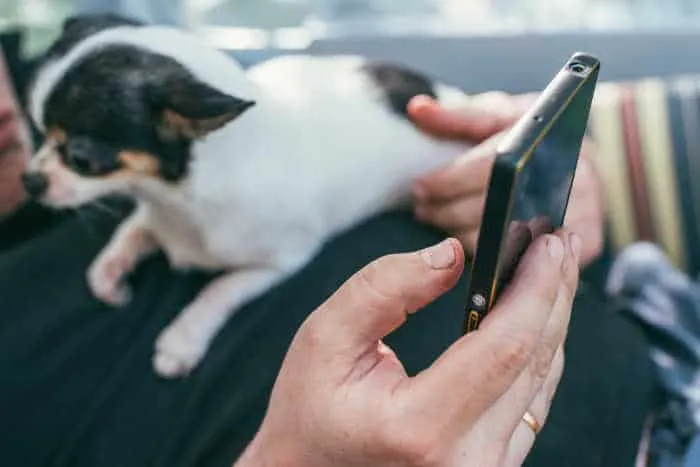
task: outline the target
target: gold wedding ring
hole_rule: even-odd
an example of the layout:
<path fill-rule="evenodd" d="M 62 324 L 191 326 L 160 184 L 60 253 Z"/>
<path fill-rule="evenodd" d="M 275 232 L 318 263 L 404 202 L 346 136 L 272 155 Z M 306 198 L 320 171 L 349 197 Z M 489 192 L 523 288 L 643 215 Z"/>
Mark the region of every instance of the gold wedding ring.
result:
<path fill-rule="evenodd" d="M 536 436 L 538 435 L 541 429 L 541 425 L 531 413 L 528 410 L 522 417 L 522 421 L 526 423 Z"/>

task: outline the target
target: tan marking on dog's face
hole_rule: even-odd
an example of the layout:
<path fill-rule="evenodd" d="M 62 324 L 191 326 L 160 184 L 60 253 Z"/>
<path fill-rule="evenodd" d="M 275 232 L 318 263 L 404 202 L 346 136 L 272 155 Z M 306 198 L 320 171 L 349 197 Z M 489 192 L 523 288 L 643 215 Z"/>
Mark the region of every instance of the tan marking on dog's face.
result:
<path fill-rule="evenodd" d="M 45 142 L 30 163 L 28 171 L 44 174 L 48 182 L 47 190 L 40 200 L 43 204 L 56 207 L 76 207 L 108 194 L 118 192 L 123 192 L 128 189 L 130 181 L 138 178 L 135 170 L 129 168 L 121 167 L 109 173 L 96 176 L 88 176 L 82 175 L 66 164 L 56 149 L 56 135 L 46 138 Z"/>
<path fill-rule="evenodd" d="M 123 151 L 119 153 L 119 159 L 125 168 L 117 172 L 132 171 L 139 174 L 153 176 L 158 176 L 160 169 L 160 161 L 154 156 L 148 153 L 137 151 Z"/>
<path fill-rule="evenodd" d="M 47 133 L 46 139 L 54 142 L 54 145 L 61 145 L 66 144 L 68 139 L 67 134 L 62 128 L 58 127 L 52 127 Z"/>

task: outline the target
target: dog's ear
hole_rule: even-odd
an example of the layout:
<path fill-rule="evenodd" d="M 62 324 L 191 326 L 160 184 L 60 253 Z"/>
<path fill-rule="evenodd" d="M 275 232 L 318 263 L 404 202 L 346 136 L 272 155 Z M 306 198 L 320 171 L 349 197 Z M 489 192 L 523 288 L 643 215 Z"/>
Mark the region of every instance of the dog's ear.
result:
<path fill-rule="evenodd" d="M 212 87 L 191 77 L 183 78 L 170 79 L 168 83 L 159 85 L 152 94 L 152 101 L 156 114 L 160 120 L 161 131 L 170 138 L 184 138 L 195 139 L 200 138 L 222 127 L 236 118 L 255 105 L 254 101 L 246 100 L 220 92 Z"/>

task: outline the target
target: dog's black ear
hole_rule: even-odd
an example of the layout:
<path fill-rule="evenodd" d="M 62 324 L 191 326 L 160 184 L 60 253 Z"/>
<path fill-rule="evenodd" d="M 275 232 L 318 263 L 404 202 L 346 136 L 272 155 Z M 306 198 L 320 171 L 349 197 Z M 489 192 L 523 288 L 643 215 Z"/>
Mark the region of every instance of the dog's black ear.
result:
<path fill-rule="evenodd" d="M 254 101 L 246 100 L 220 92 L 212 87 L 191 77 L 178 77 L 158 86 L 152 94 L 154 109 L 161 119 L 161 128 L 166 136 L 173 138 L 183 138 L 196 139 L 204 136 L 222 127 L 236 118 L 255 105 Z"/>

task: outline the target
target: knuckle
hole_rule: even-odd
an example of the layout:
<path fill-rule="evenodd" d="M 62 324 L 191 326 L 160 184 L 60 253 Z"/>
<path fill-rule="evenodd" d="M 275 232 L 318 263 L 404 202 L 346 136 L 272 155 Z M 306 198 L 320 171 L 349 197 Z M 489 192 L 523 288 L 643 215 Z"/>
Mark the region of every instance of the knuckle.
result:
<path fill-rule="evenodd" d="M 460 224 L 461 218 L 464 217 L 464 213 L 462 209 L 460 203 L 454 203 L 443 206 L 436 214 L 436 219 L 440 224 L 451 225 L 456 225 Z"/>
<path fill-rule="evenodd" d="M 364 268 L 358 273 L 358 281 L 366 300 L 371 308 L 385 308 L 394 304 L 400 295 L 396 290 L 392 290 L 390 283 L 386 278 L 387 271 L 400 270 L 400 268 L 395 264 L 397 260 L 397 255 L 389 255 L 372 262 Z"/>
<path fill-rule="evenodd" d="M 557 297 L 558 299 L 563 301 L 564 305 L 570 306 L 574 299 L 578 288 L 579 276 L 579 267 L 576 261 L 567 261 L 563 270 L 562 279 L 561 281 L 564 294 L 564 297 Z"/>
<path fill-rule="evenodd" d="M 559 268 L 548 265 L 549 269 L 546 276 L 543 276 L 543 282 L 545 277 L 548 282 L 537 285 L 538 289 L 532 289 L 528 291 L 527 295 L 523 294 L 523 299 L 528 301 L 522 306 L 525 306 L 534 313 L 550 315 L 555 311 L 556 307 L 560 300 L 560 290 L 565 282 L 563 271 Z M 533 349 L 537 343 L 531 342 Z"/>
<path fill-rule="evenodd" d="M 547 343 L 544 343 L 537 348 L 531 359 L 531 366 L 532 374 L 536 381 L 544 381 L 548 376 L 552 368 L 554 355 L 555 355 L 557 346 L 553 346 Z"/>
<path fill-rule="evenodd" d="M 545 423 L 557 391 L 563 372 L 565 360 L 563 350 L 560 350 L 555 356 L 551 366 L 550 372 L 546 380 L 544 381 L 542 389 L 545 398 L 544 415 L 542 419 L 542 423 Z"/>
<path fill-rule="evenodd" d="M 519 372 L 526 367 L 531 358 L 533 350 L 536 344 L 534 337 L 521 334 L 517 332 L 511 332 L 510 335 L 506 334 L 503 344 L 498 351 L 493 354 L 492 358 L 493 360 L 490 366 L 495 374 Z"/>
<path fill-rule="evenodd" d="M 566 360 L 564 346 L 560 345 L 555 353 L 551 366 L 550 375 L 548 378 L 548 382 L 551 382 L 553 388 L 551 392 L 553 393 L 557 386 L 562 376 L 565 365 Z"/>
<path fill-rule="evenodd" d="M 433 223 L 434 224 L 438 222 L 438 217 L 436 213 L 439 207 L 434 206 L 424 206 L 420 208 L 419 214 L 419 218 L 425 222 Z"/>
<path fill-rule="evenodd" d="M 312 351 L 323 347 L 323 334 L 313 320 L 307 320 L 302 326 L 298 332 L 295 339 L 296 343 L 305 349 Z"/>

